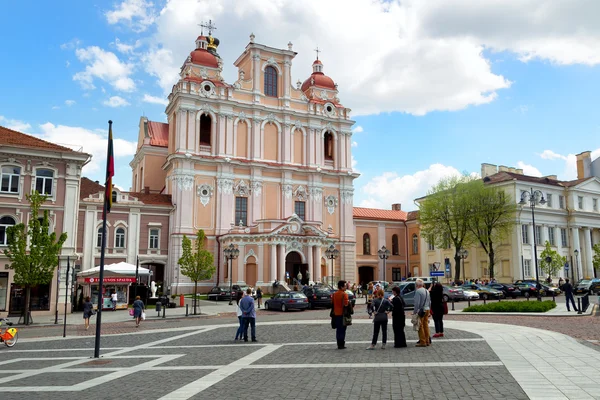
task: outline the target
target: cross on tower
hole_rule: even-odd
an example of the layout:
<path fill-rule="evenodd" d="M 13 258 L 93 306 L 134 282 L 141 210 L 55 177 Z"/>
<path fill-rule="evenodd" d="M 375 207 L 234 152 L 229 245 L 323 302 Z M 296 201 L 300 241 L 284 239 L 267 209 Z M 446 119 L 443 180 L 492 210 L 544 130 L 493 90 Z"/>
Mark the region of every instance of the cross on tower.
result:
<path fill-rule="evenodd" d="M 319 53 L 323 51 L 319 50 L 318 45 L 317 47 L 314 51 L 316 52 L 316 59 L 319 60 Z"/>
<path fill-rule="evenodd" d="M 217 29 L 215 25 L 213 24 L 211 19 L 210 18 L 208 23 L 204 22 L 203 22 L 200 24 L 198 24 L 201 28 L 206 28 L 208 29 L 208 35 L 211 36 L 212 32 L 212 30 L 216 30 Z M 201 34 L 203 35 L 203 29 L 201 30 Z"/>

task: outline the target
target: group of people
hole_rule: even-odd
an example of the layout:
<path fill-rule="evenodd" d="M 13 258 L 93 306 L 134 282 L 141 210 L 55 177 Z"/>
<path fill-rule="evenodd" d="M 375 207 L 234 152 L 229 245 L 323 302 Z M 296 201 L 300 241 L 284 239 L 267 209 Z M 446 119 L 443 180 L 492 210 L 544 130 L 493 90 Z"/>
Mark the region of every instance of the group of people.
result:
<path fill-rule="evenodd" d="M 239 323 L 239 324 L 234 341 L 243 340 L 248 343 L 248 329 L 250 326 L 251 334 L 251 338 L 252 342 L 257 342 L 256 335 L 256 311 L 252 294 L 252 289 L 248 288 L 245 293 L 239 292 L 236 299 L 236 311 Z M 257 296 L 258 298 L 258 291 Z"/>
<path fill-rule="evenodd" d="M 84 300 L 83 307 L 83 312 L 84 326 L 87 331 L 90 325 L 90 319 L 95 313 L 94 306 L 91 300 L 90 296 L 86 296 Z M 134 326 L 139 327 L 141 322 L 143 318 L 143 314 L 145 309 L 145 306 L 140 296 L 136 296 L 135 300 L 132 306 L 133 311 L 132 315 L 135 320 L 136 325 Z"/>

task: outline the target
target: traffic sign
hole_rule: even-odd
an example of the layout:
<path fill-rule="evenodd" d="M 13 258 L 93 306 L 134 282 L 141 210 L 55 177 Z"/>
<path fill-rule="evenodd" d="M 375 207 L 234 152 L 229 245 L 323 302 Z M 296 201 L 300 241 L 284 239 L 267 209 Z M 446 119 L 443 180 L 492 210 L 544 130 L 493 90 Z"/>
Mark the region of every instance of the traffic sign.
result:
<path fill-rule="evenodd" d="M 451 271 L 451 267 L 450 264 L 446 264 L 446 269 L 445 267 L 446 272 L 450 272 Z"/>
<path fill-rule="evenodd" d="M 445 273 L 443 272 L 445 271 L 431 271 L 430 274 L 431 277 L 443 277 Z"/>

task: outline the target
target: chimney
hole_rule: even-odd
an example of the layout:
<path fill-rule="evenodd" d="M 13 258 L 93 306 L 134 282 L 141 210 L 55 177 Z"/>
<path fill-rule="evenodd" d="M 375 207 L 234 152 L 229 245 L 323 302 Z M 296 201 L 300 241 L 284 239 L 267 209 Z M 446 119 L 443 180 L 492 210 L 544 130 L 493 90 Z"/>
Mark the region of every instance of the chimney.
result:
<path fill-rule="evenodd" d="M 517 170 L 516 168 L 516 173 L 520 175 L 523 175 L 523 169 L 518 168 Z"/>
<path fill-rule="evenodd" d="M 481 177 L 484 178 L 493 174 L 497 173 L 497 166 L 493 164 L 483 163 L 481 165 Z"/>
<path fill-rule="evenodd" d="M 146 194 L 150 194 L 150 190 L 149 186 L 145 186 L 144 189 L 144 193 Z"/>
<path fill-rule="evenodd" d="M 509 172 L 509 168 L 507 166 L 501 165 L 500 167 L 499 165 L 498 171 L 501 172 Z"/>
<path fill-rule="evenodd" d="M 543 177 L 544 178 L 546 178 L 554 180 L 558 180 L 557 175 L 548 175 Z"/>
<path fill-rule="evenodd" d="M 99 181 L 97 180 L 94 182 L 97 184 L 99 184 Z"/>
<path fill-rule="evenodd" d="M 582 179 L 586 178 L 591 177 L 591 151 L 585 151 L 577 155 L 576 154 L 577 175 L 577 179 Z"/>
<path fill-rule="evenodd" d="M 395 211 L 401 211 L 401 203 L 394 203 L 396 204 L 392 204 L 392 210 Z"/>

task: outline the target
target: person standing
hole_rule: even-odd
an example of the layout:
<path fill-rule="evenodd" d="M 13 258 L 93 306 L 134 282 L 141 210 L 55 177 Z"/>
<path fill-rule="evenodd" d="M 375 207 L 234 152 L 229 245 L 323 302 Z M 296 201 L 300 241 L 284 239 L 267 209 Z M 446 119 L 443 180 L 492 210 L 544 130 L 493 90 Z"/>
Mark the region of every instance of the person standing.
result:
<path fill-rule="evenodd" d="M 251 338 L 252 342 L 257 342 L 256 335 L 255 321 L 256 319 L 256 311 L 254 305 L 254 300 L 252 297 L 252 292 L 251 288 L 248 288 L 244 297 L 240 301 L 239 306 L 242 312 L 242 314 L 244 325 L 243 333 L 245 342 L 248 342 L 248 328 L 250 325 L 251 331 Z"/>
<path fill-rule="evenodd" d="M 435 338 L 442 337 L 444 336 L 443 323 L 444 310 L 443 291 L 443 286 L 438 281 L 432 288 L 430 293 L 431 305 L 431 312 L 433 313 L 433 317 L 436 333 L 432 336 Z"/>
<path fill-rule="evenodd" d="M 113 291 L 111 295 L 111 300 L 113 308 L 113 311 L 116 311 L 116 304 L 117 306 L 118 297 L 116 291 Z"/>
<path fill-rule="evenodd" d="M 133 304 L 134 313 L 134 317 L 136 322 L 136 327 L 139 327 L 145 307 L 143 302 L 141 300 L 140 296 L 136 296 L 135 300 Z"/>
<path fill-rule="evenodd" d="M 89 328 L 90 317 L 93 315 L 93 305 L 89 296 L 87 296 L 84 303 L 83 304 L 83 316 L 85 328 L 87 331 Z"/>
<path fill-rule="evenodd" d="M 574 301 L 573 290 L 573 288 L 570 282 L 569 278 L 566 278 L 563 286 L 563 290 L 565 294 L 566 305 L 567 311 L 571 312 L 570 311 L 570 306 L 569 302 L 571 302 L 573 306 L 574 311 L 578 311 Z"/>
<path fill-rule="evenodd" d="M 431 305 L 429 292 L 425 289 L 423 280 L 417 278 L 416 283 L 416 289 L 414 297 L 414 306 L 413 315 L 417 313 L 419 320 L 419 341 L 416 346 L 419 347 L 425 347 L 430 345 L 430 337 L 428 321 L 430 312 L 430 305 Z"/>
<path fill-rule="evenodd" d="M 258 307 L 260 310 L 260 308 L 262 304 L 262 290 L 259 285 L 259 287 L 256 290 L 256 294 Z"/>
<path fill-rule="evenodd" d="M 381 349 L 385 349 L 387 340 L 388 312 L 392 310 L 392 305 L 388 299 L 384 299 L 384 293 L 383 289 L 378 289 L 376 293 L 376 297 L 373 302 L 373 308 L 375 316 L 373 321 L 374 327 L 373 335 L 371 344 L 366 350 L 374 350 L 376 345 L 380 329 L 382 332 L 382 344 Z"/>
<path fill-rule="evenodd" d="M 346 281 L 340 280 L 338 283 L 338 289 L 332 296 L 332 312 L 333 324 L 336 329 L 336 340 L 338 349 L 345 349 L 345 343 L 346 327 L 343 322 L 344 310 L 349 304 L 349 300 L 348 295 L 345 291 Z"/>
<path fill-rule="evenodd" d="M 301 272 L 299 271 L 297 275 L 297 284 L 300 285 L 302 284 L 302 281 L 303 277 Z"/>
<path fill-rule="evenodd" d="M 243 322 L 242 312 L 239 306 L 240 301 L 243 296 L 242 292 L 238 292 L 236 298 L 236 313 L 238 320 L 239 324 L 238 327 L 234 341 L 237 341 L 238 339 L 242 339 L 244 323 Z"/>
<path fill-rule="evenodd" d="M 367 312 L 369 316 L 369 320 L 372 316 L 372 305 L 374 288 L 372 283 L 369 283 L 367 291 Z"/>
<path fill-rule="evenodd" d="M 407 346 L 404 328 L 405 330 L 405 304 L 400 294 L 400 288 L 396 286 L 392 287 L 393 296 L 394 296 L 391 302 L 393 307 L 392 314 L 392 324 L 394 335 L 394 347 L 397 348 L 407 347 Z"/>

